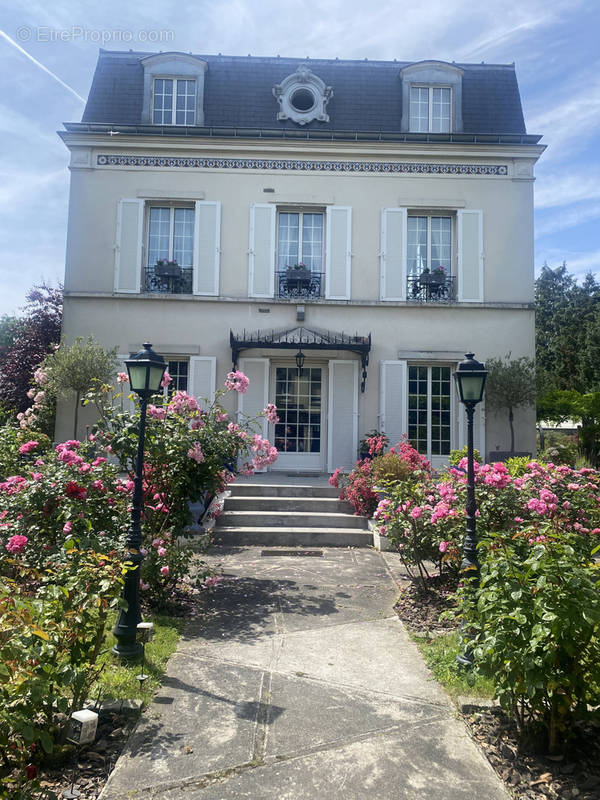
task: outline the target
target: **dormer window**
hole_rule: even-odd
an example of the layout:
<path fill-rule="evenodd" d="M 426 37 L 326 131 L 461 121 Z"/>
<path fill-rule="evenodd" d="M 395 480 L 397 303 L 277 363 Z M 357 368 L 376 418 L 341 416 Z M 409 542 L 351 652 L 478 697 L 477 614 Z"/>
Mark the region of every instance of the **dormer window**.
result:
<path fill-rule="evenodd" d="M 450 133 L 462 131 L 462 80 L 463 70 L 455 65 L 442 62 L 428 61 L 410 65 L 401 70 L 402 90 L 402 114 L 401 127 L 402 131 L 418 133 Z"/>
<path fill-rule="evenodd" d="M 153 88 L 152 123 L 160 125 L 181 125 L 194 126 L 196 122 L 196 80 L 173 78 L 155 78 Z"/>
<path fill-rule="evenodd" d="M 452 91 L 450 87 L 418 86 L 411 85 L 410 94 L 410 116 L 409 131 L 417 132 L 450 133 L 451 129 L 452 112 L 451 103 Z"/>
<path fill-rule="evenodd" d="M 161 53 L 144 57 L 140 60 L 144 71 L 144 97 L 142 115 L 142 123 L 154 125 L 204 126 L 204 75 L 208 64 L 200 58 L 182 53 Z"/>

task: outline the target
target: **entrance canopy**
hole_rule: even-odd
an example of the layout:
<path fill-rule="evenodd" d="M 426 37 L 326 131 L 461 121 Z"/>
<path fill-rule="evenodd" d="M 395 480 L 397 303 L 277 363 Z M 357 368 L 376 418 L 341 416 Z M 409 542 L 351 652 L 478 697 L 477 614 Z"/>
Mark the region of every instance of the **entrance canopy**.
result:
<path fill-rule="evenodd" d="M 330 350 L 349 351 L 357 354 L 361 357 L 362 372 L 361 391 L 365 392 L 369 354 L 371 347 L 371 333 L 367 336 L 349 335 L 343 333 L 318 329 L 311 329 L 300 326 L 290 329 L 280 329 L 262 330 L 251 332 L 244 331 L 239 335 L 230 330 L 230 344 L 232 351 L 233 368 L 236 370 L 240 351 L 259 348 L 264 349 L 311 350 Z"/>

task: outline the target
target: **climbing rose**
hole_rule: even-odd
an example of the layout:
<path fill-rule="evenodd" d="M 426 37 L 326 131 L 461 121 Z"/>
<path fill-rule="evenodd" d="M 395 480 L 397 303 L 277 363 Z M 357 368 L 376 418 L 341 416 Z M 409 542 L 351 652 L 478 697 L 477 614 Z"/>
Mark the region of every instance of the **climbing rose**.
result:
<path fill-rule="evenodd" d="M 160 571 L 163 576 L 168 576 L 169 572 L 169 566 L 165 565 L 166 566 L 161 567 Z"/>
<path fill-rule="evenodd" d="M 201 463 L 204 461 L 205 457 L 202 451 L 200 443 L 196 442 L 193 447 L 189 449 L 187 454 L 189 458 L 194 459 L 197 463 Z"/>
<path fill-rule="evenodd" d="M 21 554 L 27 545 L 28 539 L 26 536 L 20 535 L 13 535 L 8 541 L 6 545 L 6 550 L 11 553 L 16 554 Z"/>
<path fill-rule="evenodd" d="M 238 370 L 227 373 L 225 384 L 225 388 L 229 391 L 234 390 L 242 394 L 246 394 L 249 384 L 249 378 L 242 372 Z"/>
<path fill-rule="evenodd" d="M 124 383 L 129 382 L 128 375 L 126 372 L 121 372 L 117 373 L 117 382 L 120 383 Z"/>
<path fill-rule="evenodd" d="M 161 381 L 161 386 L 162 388 L 166 388 L 172 381 L 173 380 L 167 370 L 164 371 L 163 377 Z"/>
<path fill-rule="evenodd" d="M 19 447 L 19 454 L 25 454 L 36 448 L 39 442 L 32 440 L 30 440 Z"/>
<path fill-rule="evenodd" d="M 277 415 L 277 410 L 276 406 L 272 403 L 268 403 L 263 412 L 267 418 L 268 422 L 275 424 L 280 421 Z"/>

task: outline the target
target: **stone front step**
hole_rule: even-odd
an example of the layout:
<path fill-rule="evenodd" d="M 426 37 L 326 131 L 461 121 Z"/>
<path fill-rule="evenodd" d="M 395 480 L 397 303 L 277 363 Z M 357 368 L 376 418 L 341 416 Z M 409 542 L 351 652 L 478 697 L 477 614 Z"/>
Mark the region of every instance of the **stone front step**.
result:
<path fill-rule="evenodd" d="M 366 518 L 347 514 L 335 513 L 307 512 L 292 511 L 288 512 L 274 511 L 225 511 L 216 519 L 216 527 L 263 527 L 286 528 L 290 527 L 301 528 L 336 528 L 367 529 L 367 522 Z"/>
<path fill-rule="evenodd" d="M 325 498 L 332 498 L 337 499 L 339 495 L 339 490 L 334 487 L 328 486 L 294 485 L 278 484 L 234 483 L 229 488 L 232 497 L 258 497 L 283 497 L 287 498 L 296 497 Z"/>
<path fill-rule="evenodd" d="M 373 544 L 372 532 L 353 529 L 333 528 L 304 528 L 296 527 L 274 528 L 258 527 L 215 527 L 212 538 L 216 544 L 229 545 L 299 546 L 322 547 L 367 547 Z"/>
<path fill-rule="evenodd" d="M 311 497 L 253 496 L 235 496 L 225 499 L 224 511 L 259 511 L 306 512 L 335 513 L 352 514 L 352 506 L 347 502 L 331 497 L 315 498 Z"/>

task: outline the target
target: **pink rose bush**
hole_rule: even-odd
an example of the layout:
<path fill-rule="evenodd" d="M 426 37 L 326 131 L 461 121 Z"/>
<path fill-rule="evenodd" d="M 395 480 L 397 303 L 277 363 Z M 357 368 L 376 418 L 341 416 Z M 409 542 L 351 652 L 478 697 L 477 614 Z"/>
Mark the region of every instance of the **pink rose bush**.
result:
<path fill-rule="evenodd" d="M 219 401 L 230 392 L 245 393 L 249 385 L 249 379 L 239 370 L 228 374 L 224 388 L 218 391 L 213 402 L 199 399 L 182 391 L 174 391 L 154 396 L 147 409 L 143 486 L 144 498 L 143 518 L 144 546 L 148 553 L 142 564 L 141 582 L 149 587 L 143 593 L 146 601 L 160 608 L 168 607 L 174 591 L 187 573 L 193 553 L 191 548 L 181 544 L 186 528 L 192 521 L 189 502 L 201 502 L 207 508 L 212 498 L 221 492 L 234 477 L 238 470 L 251 473 L 273 463 L 277 457 L 277 451 L 268 440 L 252 430 L 259 420 L 241 418 L 234 424 Z M 112 398 L 107 386 L 89 395 L 88 402 L 94 402 L 101 409 L 101 420 L 92 431 L 95 446 L 103 449 L 119 462 L 120 469 L 133 478 L 139 414 L 126 414 Z M 65 447 L 62 457 L 73 461 L 78 454 L 73 447 Z M 276 416 L 276 408 L 271 403 L 263 412 L 268 419 Z M 200 565 L 198 579 L 209 573 Z"/>

